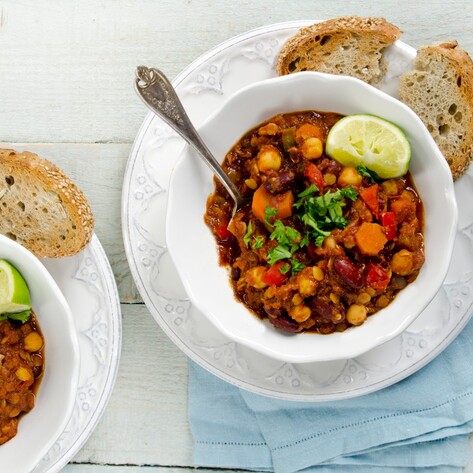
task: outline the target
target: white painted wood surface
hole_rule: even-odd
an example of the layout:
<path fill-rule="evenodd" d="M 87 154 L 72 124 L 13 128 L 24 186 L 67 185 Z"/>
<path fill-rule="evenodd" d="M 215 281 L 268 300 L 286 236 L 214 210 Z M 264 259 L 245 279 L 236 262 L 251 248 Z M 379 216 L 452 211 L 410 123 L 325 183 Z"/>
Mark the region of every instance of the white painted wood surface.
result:
<path fill-rule="evenodd" d="M 237 34 L 262 25 L 295 19 L 326 18 L 350 14 L 383 16 L 403 29 L 403 40 L 416 47 L 438 40 L 456 38 L 464 48 L 473 53 L 473 5 L 471 1 L 437 0 L 408 1 L 364 0 L 337 1 L 234 0 L 81 0 L 0 0 L 0 145 L 39 152 L 58 164 L 82 187 L 90 201 L 97 219 L 96 232 L 110 260 L 118 283 L 123 313 L 123 353 L 117 381 L 110 403 L 94 433 L 70 465 L 63 470 L 67 473 L 128 473 L 168 471 L 180 472 L 192 467 L 192 445 L 186 411 L 187 389 L 187 360 L 159 329 L 141 301 L 130 276 L 121 239 L 120 216 L 120 196 L 124 169 L 131 144 L 146 113 L 133 91 L 134 70 L 138 64 L 155 65 L 172 77 L 208 49 Z M 473 473 L 473 461 L 465 472 Z"/>

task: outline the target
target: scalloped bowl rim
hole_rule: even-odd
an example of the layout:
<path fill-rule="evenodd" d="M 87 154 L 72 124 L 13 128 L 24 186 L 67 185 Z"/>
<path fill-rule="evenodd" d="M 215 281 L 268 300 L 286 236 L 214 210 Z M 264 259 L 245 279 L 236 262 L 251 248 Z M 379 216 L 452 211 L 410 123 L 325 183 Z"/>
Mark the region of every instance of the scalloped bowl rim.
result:
<path fill-rule="evenodd" d="M 208 147 L 221 161 L 230 148 L 249 130 L 276 114 L 305 110 L 315 110 L 337 112 L 344 114 L 369 113 L 383 117 L 401 126 L 408 137 L 412 148 L 411 169 L 416 187 L 424 203 L 425 222 L 424 227 L 426 260 L 416 280 L 399 293 L 391 304 L 367 319 L 363 325 L 328 335 L 309 333 L 290 335 L 278 331 L 267 322 L 259 319 L 234 297 L 226 269 L 219 266 L 216 243 L 203 219 L 206 198 L 213 192 L 213 175 L 187 144 L 171 174 L 166 220 L 166 240 L 169 252 L 190 300 L 215 326 L 231 339 L 270 357 L 291 363 L 330 361 L 356 357 L 394 338 L 402 332 L 416 319 L 438 292 L 447 274 L 453 250 L 458 220 L 458 213 L 450 169 L 433 139 L 419 118 L 410 108 L 391 96 L 355 78 L 314 72 L 301 72 L 296 74 L 263 80 L 246 86 L 230 96 L 218 110 L 210 116 L 198 130 Z"/>
<path fill-rule="evenodd" d="M 5 471 L 31 472 L 45 456 L 64 430 L 71 416 L 74 407 L 79 378 L 80 362 L 79 342 L 71 310 L 63 294 L 53 278 L 39 259 L 21 245 L 0 234 L 0 258 L 7 260 L 17 267 L 29 286 L 32 304 L 45 339 L 45 371 L 37 393 L 35 407 L 20 420 L 17 435 L 0 447 L 0 464 Z"/>

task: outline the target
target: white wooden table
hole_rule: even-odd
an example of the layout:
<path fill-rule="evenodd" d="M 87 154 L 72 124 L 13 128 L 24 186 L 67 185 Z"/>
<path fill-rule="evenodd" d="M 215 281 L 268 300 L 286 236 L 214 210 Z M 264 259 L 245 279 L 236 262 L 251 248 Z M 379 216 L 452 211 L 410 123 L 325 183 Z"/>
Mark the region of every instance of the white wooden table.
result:
<path fill-rule="evenodd" d="M 38 152 L 63 168 L 84 191 L 90 201 L 97 219 L 96 232 L 108 255 L 118 284 L 123 313 L 123 351 L 117 381 L 109 404 L 98 426 L 82 449 L 65 469 L 66 473 L 94 473 L 179 471 L 192 468 L 192 441 L 187 419 L 187 359 L 159 329 L 142 302 L 130 275 L 121 238 L 120 217 L 120 199 L 124 170 L 131 145 L 143 119 L 147 112 L 133 91 L 134 70 L 138 64 L 156 65 L 172 78 L 206 50 L 235 35 L 262 25 L 296 19 L 327 18 L 348 14 L 383 16 L 404 30 L 402 40 L 416 47 L 438 40 L 456 38 L 465 49 L 473 53 L 473 6 L 471 0 L 420 0 L 416 1 L 360 0 L 343 1 L 233 0 L 82 0 L 0 0 L 0 146 L 27 149 Z M 473 461 L 466 472 L 473 473 Z"/>

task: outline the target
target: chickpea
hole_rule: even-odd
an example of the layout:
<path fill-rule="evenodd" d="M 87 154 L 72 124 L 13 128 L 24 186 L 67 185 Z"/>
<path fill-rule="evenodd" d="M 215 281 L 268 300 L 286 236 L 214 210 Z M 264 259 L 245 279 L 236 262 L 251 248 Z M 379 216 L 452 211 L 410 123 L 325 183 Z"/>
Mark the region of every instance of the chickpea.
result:
<path fill-rule="evenodd" d="M 16 370 L 15 374 L 18 379 L 22 381 L 28 381 L 32 379 L 32 375 L 30 371 L 27 369 L 23 367 L 21 367 Z"/>
<path fill-rule="evenodd" d="M 21 413 L 21 409 L 15 407 L 11 409 L 8 415 L 9 415 L 10 418 L 14 418 L 18 416 Z"/>
<path fill-rule="evenodd" d="M 402 276 L 408 275 L 412 273 L 414 266 L 413 256 L 412 252 L 407 250 L 403 249 L 398 252 L 394 254 L 392 259 L 391 266 L 392 272 Z"/>
<path fill-rule="evenodd" d="M 309 307 L 305 305 L 301 304 L 300 304 L 289 310 L 289 316 L 294 320 L 299 323 L 301 323 L 307 320 L 311 315 L 311 311 Z"/>
<path fill-rule="evenodd" d="M 268 286 L 263 282 L 262 278 L 267 269 L 263 266 L 255 266 L 247 271 L 245 277 L 247 284 L 257 289 L 262 289 Z"/>
<path fill-rule="evenodd" d="M 323 145 L 320 139 L 315 137 L 311 137 L 306 139 L 301 146 L 301 150 L 303 157 L 310 160 L 312 159 L 316 159 L 321 157 L 323 153 Z"/>
<path fill-rule="evenodd" d="M 280 131 L 280 127 L 276 124 L 272 122 L 271 122 L 259 128 L 258 133 L 259 135 L 266 136 L 273 136 L 279 133 Z"/>
<path fill-rule="evenodd" d="M 300 294 L 304 297 L 308 297 L 315 294 L 317 286 L 317 285 L 316 281 L 308 278 L 301 278 L 299 282 L 299 290 Z"/>
<path fill-rule="evenodd" d="M 26 361 L 30 361 L 31 359 L 30 353 L 29 353 L 25 351 L 21 350 L 19 354 L 22 359 Z"/>
<path fill-rule="evenodd" d="M 259 171 L 264 173 L 270 170 L 278 171 L 281 166 L 281 155 L 278 149 L 271 145 L 263 145 L 260 150 L 257 157 L 258 167 Z"/>
<path fill-rule="evenodd" d="M 362 182 L 363 178 L 357 171 L 354 167 L 347 166 L 342 169 L 342 171 L 339 176 L 338 180 L 338 184 L 343 187 L 350 186 L 348 185 L 355 186 L 360 186 Z"/>
<path fill-rule="evenodd" d="M 323 242 L 323 247 L 326 249 L 335 249 L 337 246 L 337 244 L 334 238 L 330 236 L 326 238 L 325 238 Z"/>
<path fill-rule="evenodd" d="M 42 348 L 43 344 L 43 341 L 40 335 L 36 332 L 32 332 L 26 336 L 24 340 L 24 349 L 28 352 L 34 352 L 38 351 Z"/>
<path fill-rule="evenodd" d="M 356 302 L 363 305 L 367 304 L 371 299 L 371 295 L 366 292 L 361 292 L 357 297 Z"/>
<path fill-rule="evenodd" d="M 367 317 L 367 310 L 365 306 L 357 304 L 352 304 L 348 309 L 346 316 L 346 320 L 351 324 L 357 326 L 363 324 Z"/>
<path fill-rule="evenodd" d="M 316 266 L 314 266 L 312 270 L 314 279 L 318 281 L 322 281 L 324 278 L 324 272 L 320 267 Z"/>

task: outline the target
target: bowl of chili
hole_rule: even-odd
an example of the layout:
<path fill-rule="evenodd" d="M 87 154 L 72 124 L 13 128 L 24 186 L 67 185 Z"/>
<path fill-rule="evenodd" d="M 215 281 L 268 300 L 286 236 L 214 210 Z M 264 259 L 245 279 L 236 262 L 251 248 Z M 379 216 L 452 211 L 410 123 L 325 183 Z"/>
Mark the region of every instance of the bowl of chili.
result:
<path fill-rule="evenodd" d="M 29 472 L 38 464 L 62 433 L 72 413 L 76 395 L 79 375 L 80 358 L 77 334 L 70 307 L 56 283 L 39 259 L 19 244 L 0 234 L 0 258 L 6 260 L 18 270 L 25 280 L 30 292 L 32 313 L 27 321 L 4 319 L 0 321 L 0 410 L 0 464 L 3 471 L 14 471 Z"/>
<path fill-rule="evenodd" d="M 457 223 L 457 209 L 450 170 L 426 128 L 412 110 L 394 98 L 354 78 L 311 72 L 303 72 L 254 83 L 236 93 L 198 129 L 207 146 L 224 164 L 224 168 L 249 201 L 248 207 L 231 216 L 232 201 L 191 149 L 186 147 L 172 173 L 167 211 L 166 238 L 169 250 L 190 300 L 215 326 L 236 342 L 279 360 L 297 363 L 346 359 L 358 356 L 395 337 L 408 327 L 428 305 L 443 283 L 452 254 Z M 382 180 L 368 168 L 343 166 L 326 155 L 325 144 L 330 129 L 344 116 L 354 114 L 376 115 L 395 124 L 403 130 L 411 146 L 410 168 L 406 175 Z"/>

